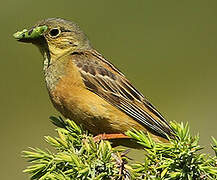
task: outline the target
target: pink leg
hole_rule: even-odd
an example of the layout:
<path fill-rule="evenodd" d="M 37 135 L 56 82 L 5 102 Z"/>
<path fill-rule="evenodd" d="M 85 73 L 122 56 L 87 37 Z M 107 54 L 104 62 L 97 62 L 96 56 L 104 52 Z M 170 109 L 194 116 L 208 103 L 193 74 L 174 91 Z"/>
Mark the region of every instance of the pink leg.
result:
<path fill-rule="evenodd" d="M 118 139 L 124 139 L 122 138 L 126 139 L 127 138 L 131 138 L 123 134 L 119 133 L 120 134 L 100 134 L 96 136 L 94 136 L 94 142 L 100 142 L 98 141 L 103 140 Z"/>

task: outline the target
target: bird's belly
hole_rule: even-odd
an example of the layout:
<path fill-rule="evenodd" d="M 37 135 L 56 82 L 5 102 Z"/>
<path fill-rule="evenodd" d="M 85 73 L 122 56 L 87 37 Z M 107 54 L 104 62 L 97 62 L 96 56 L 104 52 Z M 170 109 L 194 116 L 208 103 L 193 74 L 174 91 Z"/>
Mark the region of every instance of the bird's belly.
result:
<path fill-rule="evenodd" d="M 81 86 L 74 86 L 70 85 L 70 86 L 60 82 L 56 87 L 54 91 L 50 92 L 50 96 L 53 103 L 57 110 L 61 112 L 65 117 L 70 119 L 81 125 L 85 129 L 95 135 L 105 133 L 123 133 L 132 128 L 139 129 L 146 131 L 144 127 L 138 123 L 133 119 L 115 107 L 108 103 L 97 95 Z"/>

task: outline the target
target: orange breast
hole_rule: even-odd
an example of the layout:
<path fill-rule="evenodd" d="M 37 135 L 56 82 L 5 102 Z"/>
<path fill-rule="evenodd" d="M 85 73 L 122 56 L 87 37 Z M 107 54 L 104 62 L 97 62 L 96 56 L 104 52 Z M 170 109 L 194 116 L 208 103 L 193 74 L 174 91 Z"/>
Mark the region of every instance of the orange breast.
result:
<path fill-rule="evenodd" d="M 120 110 L 113 106 L 103 99 L 97 95 L 87 89 L 84 84 L 80 74 L 75 66 L 72 61 L 67 61 L 66 66 L 65 73 L 60 78 L 53 89 L 49 91 L 50 98 L 54 106 L 63 116 L 72 120 L 81 125 L 85 129 L 94 135 L 106 133 L 106 134 L 119 133 L 123 133 L 133 128 L 139 130 L 147 131 L 144 126 L 143 126 Z M 164 141 L 166 140 L 157 136 L 153 135 L 154 139 L 158 141 Z"/>
<path fill-rule="evenodd" d="M 61 112 L 65 117 L 71 119 L 80 124 L 86 129 L 95 135 L 101 133 L 123 133 L 132 128 L 141 129 L 145 130 L 146 129 L 130 117 L 115 107 L 108 103 L 97 95 L 90 91 L 86 89 L 82 80 L 80 74 L 76 68 L 70 60 L 66 68 L 66 72 L 64 76 L 62 76 L 56 85 L 54 89 L 50 91 L 50 96 L 53 103 L 57 110 Z"/>

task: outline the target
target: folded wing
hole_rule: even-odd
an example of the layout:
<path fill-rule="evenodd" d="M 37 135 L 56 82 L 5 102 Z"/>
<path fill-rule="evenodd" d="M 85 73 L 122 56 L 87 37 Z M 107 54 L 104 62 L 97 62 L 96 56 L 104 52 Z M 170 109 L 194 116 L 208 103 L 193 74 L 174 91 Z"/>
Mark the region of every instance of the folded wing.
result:
<path fill-rule="evenodd" d="M 116 68 L 96 51 L 91 50 L 89 51 L 72 53 L 71 55 L 73 61 L 78 68 L 80 72 L 84 82 L 86 88 L 99 96 L 131 117 L 145 127 L 146 129 L 159 136 L 167 139 L 167 135 L 173 137 L 173 132 L 167 122 L 159 112 L 155 108 L 152 104 L 148 102 L 140 92 L 134 87 L 131 84 L 120 71 Z"/>

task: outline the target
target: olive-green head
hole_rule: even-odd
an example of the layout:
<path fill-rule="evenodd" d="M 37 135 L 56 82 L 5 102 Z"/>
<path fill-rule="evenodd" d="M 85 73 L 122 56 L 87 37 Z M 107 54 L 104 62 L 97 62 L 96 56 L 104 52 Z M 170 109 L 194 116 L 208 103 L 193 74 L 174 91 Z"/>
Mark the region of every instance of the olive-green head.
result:
<path fill-rule="evenodd" d="M 78 25 L 72 22 L 59 18 L 51 18 L 40 21 L 31 28 L 29 30 L 25 29 L 22 31 L 17 32 L 13 34 L 14 38 L 21 42 L 32 43 L 36 45 L 41 49 L 42 48 L 47 48 L 47 50 L 51 52 L 51 54 L 56 54 L 70 49 L 71 50 L 77 50 L 88 49 L 92 48 L 87 37 L 81 30 Z M 44 51 L 46 50 L 41 50 Z"/>

